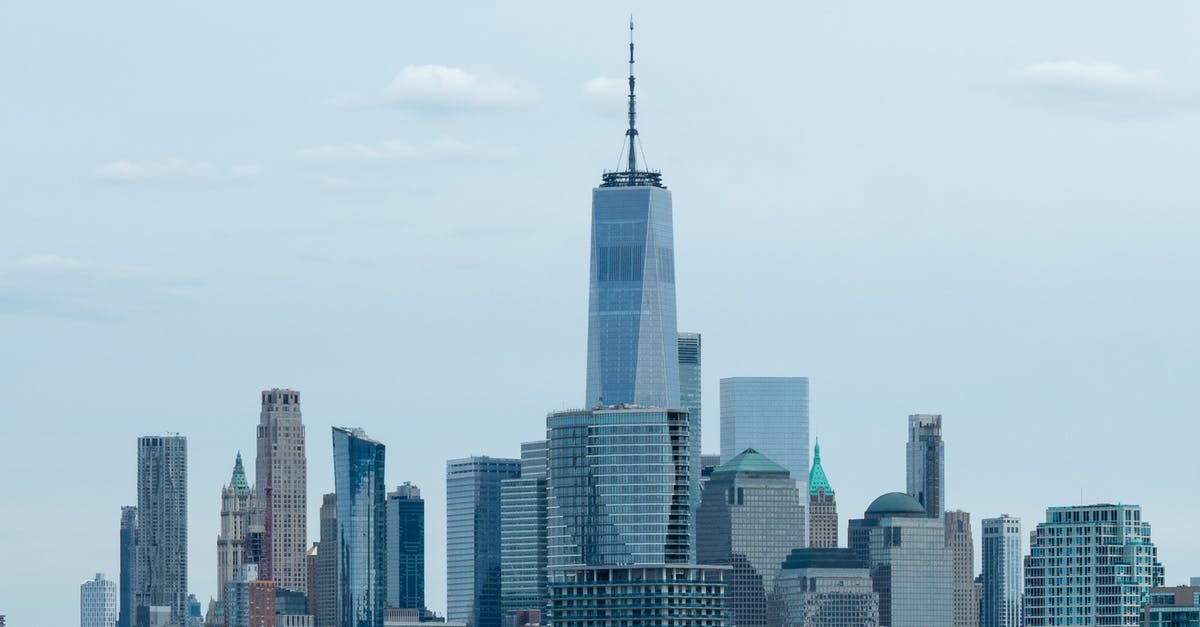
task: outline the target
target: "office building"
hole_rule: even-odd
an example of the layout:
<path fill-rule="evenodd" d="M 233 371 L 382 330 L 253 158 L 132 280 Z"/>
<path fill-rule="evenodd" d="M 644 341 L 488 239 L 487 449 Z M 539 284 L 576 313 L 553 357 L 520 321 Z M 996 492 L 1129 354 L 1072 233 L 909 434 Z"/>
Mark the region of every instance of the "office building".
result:
<path fill-rule="evenodd" d="M 187 623 L 188 627 L 204 627 L 204 623 L 201 606 L 199 601 L 194 594 L 189 594 L 187 604 Z"/>
<path fill-rule="evenodd" d="M 136 576 L 135 607 L 148 609 L 144 612 L 148 623 L 163 613 L 148 608 L 169 607 L 169 624 L 175 627 L 186 627 L 187 577 L 187 453 L 186 438 L 176 435 L 165 436 L 146 436 L 138 438 L 138 523 L 136 553 Z"/>
<path fill-rule="evenodd" d="M 1030 550 L 1025 562 L 1024 626 L 1031 627 L 1058 625 L 1138 625 L 1143 618 L 1142 606 L 1147 601 L 1150 589 L 1163 586 L 1164 573 L 1151 537 L 1149 523 L 1142 520 L 1140 505 L 1097 504 L 1082 506 L 1051 507 L 1047 509 L 1045 522 L 1039 523 L 1030 537 Z"/>
<path fill-rule="evenodd" d="M 929 517 L 942 518 L 944 514 L 945 501 L 944 470 L 944 443 L 942 437 L 942 416 L 933 414 L 914 414 L 909 416 L 909 437 L 906 450 L 907 472 L 907 492 L 925 507 Z"/>
<path fill-rule="evenodd" d="M 306 596 L 306 613 L 314 617 L 314 621 L 317 614 L 317 604 L 319 580 L 318 574 L 319 570 L 319 552 L 320 542 L 314 542 L 306 553 L 307 589 L 309 592 Z"/>
<path fill-rule="evenodd" d="M 307 494 L 305 428 L 302 422 L 299 391 L 274 388 L 261 392 L 260 422 L 257 429 L 257 448 L 255 498 L 261 508 L 265 543 L 260 564 L 260 576 L 273 581 L 281 588 L 306 592 L 307 579 L 304 559 L 307 548 Z"/>
<path fill-rule="evenodd" d="M 877 627 L 879 623 L 878 594 L 874 591 L 867 562 L 850 549 L 830 548 L 799 548 L 792 551 L 783 563 L 775 583 L 775 593 L 772 603 L 770 624 L 774 627 Z"/>
<path fill-rule="evenodd" d="M 447 461 L 447 582 L 448 620 L 461 621 L 473 627 L 500 627 L 502 620 L 501 593 L 501 481 L 520 476 L 520 460 L 477 456 Z"/>
<path fill-rule="evenodd" d="M 253 490 L 247 482 L 240 452 L 236 456 L 230 483 L 221 489 L 220 532 L 217 542 L 218 560 L 218 599 L 222 605 L 225 601 L 225 592 L 228 582 L 232 580 L 239 566 L 245 562 L 246 536 L 250 514 Z"/>
<path fill-rule="evenodd" d="M 122 506 L 121 511 L 119 539 L 119 558 L 120 566 L 118 598 L 119 609 L 117 627 L 134 627 L 136 616 L 136 602 L 137 536 L 138 519 L 136 506 Z"/>
<path fill-rule="evenodd" d="M 418 487 L 408 481 L 387 496 L 387 557 L 388 580 L 386 606 L 405 609 L 425 609 L 425 505 Z"/>
<path fill-rule="evenodd" d="M 257 564 L 241 564 L 235 571 L 234 577 L 227 583 L 225 613 L 228 627 L 274 627 L 275 612 L 274 607 L 275 590 L 274 582 L 259 579 L 259 570 Z"/>
<path fill-rule="evenodd" d="M 679 332 L 677 346 L 679 366 L 681 406 L 689 411 L 691 439 L 691 462 L 693 474 L 701 478 L 703 469 L 702 441 L 701 364 L 701 337 L 699 333 L 687 332 Z M 701 490 L 697 489 L 693 494 L 693 511 L 700 506 Z"/>
<path fill-rule="evenodd" d="M 737 377 L 720 379 L 721 461 L 727 462 L 747 448 L 753 448 L 788 469 L 793 479 L 805 487 L 809 466 L 808 452 L 809 442 L 809 381 L 803 377 Z"/>
<path fill-rule="evenodd" d="M 569 568 L 552 577 L 547 623 L 556 627 L 593 627 L 605 625 L 647 627 L 726 627 L 724 576 L 726 569 L 720 567 L 676 564 L 670 565 L 599 566 Z"/>
<path fill-rule="evenodd" d="M 95 578 L 82 583 L 80 587 L 80 627 L 115 627 L 117 618 L 116 584 L 112 580 L 106 579 L 102 573 L 96 573 Z"/>
<path fill-rule="evenodd" d="M 542 610 L 547 601 L 546 581 L 547 553 L 546 516 L 547 496 L 546 462 L 548 445 L 546 440 L 521 443 L 521 477 L 501 480 L 501 603 L 507 627 L 529 612 Z"/>
<path fill-rule="evenodd" d="M 974 548 L 970 514 L 960 510 L 945 512 L 945 546 L 951 553 L 953 565 L 953 597 L 954 627 L 979 627 L 979 602 L 975 590 Z"/>
<path fill-rule="evenodd" d="M 995 518 L 982 519 L 982 559 L 980 621 L 980 627 L 1022 627 L 1021 604 L 1023 585 L 1021 538 L 1021 523 L 1019 518 L 1005 514 Z"/>
<path fill-rule="evenodd" d="M 322 505 L 319 511 L 320 545 L 324 549 L 319 549 L 317 559 L 317 587 L 315 596 L 316 620 L 316 627 L 337 627 L 337 560 L 338 552 L 336 495 L 332 493 L 323 494 Z"/>
<path fill-rule="evenodd" d="M 794 549 L 804 547 L 806 542 L 805 513 L 796 484 L 787 470 L 753 449 L 748 449 L 715 469 L 705 487 L 697 518 L 697 562 L 708 565 L 728 565 L 732 569 L 725 575 L 727 623 L 730 627 L 768 627 L 768 597 L 773 595 L 775 578 L 782 563 Z"/>
<path fill-rule="evenodd" d="M 836 548 L 838 544 L 838 519 L 835 493 L 830 484 L 821 463 L 819 440 L 814 447 L 813 464 L 808 476 L 808 501 L 809 531 L 808 548 Z"/>
<path fill-rule="evenodd" d="M 945 528 L 942 520 L 929 517 L 925 508 L 914 498 L 906 494 L 895 492 L 880 496 L 872 502 L 861 519 L 850 520 L 848 528 L 849 547 L 869 566 L 875 592 L 879 595 L 880 627 L 951 627 L 953 620 L 954 581 L 952 555 L 945 545 Z"/>
<path fill-rule="evenodd" d="M 336 587 L 337 627 L 382 627 L 387 587 L 387 519 L 385 497 L 385 445 L 368 438 L 362 429 L 332 427 L 337 518 L 337 566 Z"/>
<path fill-rule="evenodd" d="M 1147 627 L 1200 627 L 1200 587 L 1196 587 L 1193 582 L 1193 586 L 1164 587 L 1151 589 L 1144 611 L 1144 623 L 1135 623 Z"/>

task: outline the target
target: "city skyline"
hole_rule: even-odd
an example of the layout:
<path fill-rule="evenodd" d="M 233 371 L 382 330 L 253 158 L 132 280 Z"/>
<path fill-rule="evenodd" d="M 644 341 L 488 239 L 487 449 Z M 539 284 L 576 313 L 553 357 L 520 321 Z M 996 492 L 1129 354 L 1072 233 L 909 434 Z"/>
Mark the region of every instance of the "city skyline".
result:
<path fill-rule="evenodd" d="M 527 210 L 530 214 L 511 213 L 520 221 L 553 215 L 532 237 L 556 236 L 569 241 L 551 254 L 564 267 L 548 269 L 526 257 L 512 262 L 490 252 L 461 257 L 472 267 L 451 269 L 444 277 L 450 286 L 461 283 L 506 306 L 514 303 L 489 284 L 508 285 L 538 306 L 498 313 L 490 307 L 494 320 L 455 300 L 414 314 L 410 304 L 378 292 L 405 293 L 401 281 L 411 281 L 420 302 L 437 302 L 444 289 L 406 272 L 398 282 L 371 268 L 346 280 L 365 301 L 331 299 L 330 277 L 347 275 L 353 253 L 338 235 L 331 246 L 312 247 L 305 254 L 329 254 L 341 260 L 314 273 L 310 288 L 285 278 L 278 290 L 301 295 L 290 317 L 265 316 L 272 290 L 246 289 L 289 266 L 273 260 L 251 265 L 247 277 L 220 288 L 228 270 L 202 276 L 190 252 L 197 241 L 225 237 L 238 241 L 237 233 L 199 235 L 184 228 L 177 249 L 138 244 L 127 252 L 81 245 L 70 236 L 38 235 L 38 225 L 26 222 L 34 237 L 11 247 L 14 255 L 0 281 L 5 296 L 29 294 L 17 281 L 38 271 L 78 299 L 78 291 L 62 282 L 94 271 L 111 287 L 111 300 L 88 301 L 97 309 L 77 308 L 87 315 L 74 318 L 46 310 L 47 306 L 73 307 L 78 301 L 53 301 L 33 308 L 18 303 L 2 311 L 28 332 L 12 339 L 13 354 L 26 366 L 5 371 L 12 387 L 0 415 L 25 416 L 35 425 L 56 417 L 79 430 L 79 440 L 98 444 L 94 449 L 75 449 L 67 442 L 66 459 L 94 460 L 87 472 L 73 463 L 65 466 L 72 481 L 82 479 L 80 513 L 89 519 L 114 521 L 120 506 L 132 503 L 133 462 L 121 455 L 98 459 L 99 451 L 128 451 L 136 436 L 176 430 L 189 438 L 189 582 L 202 602 L 215 595 L 212 573 L 217 569 L 213 542 L 219 520 L 214 507 L 223 482 L 228 482 L 228 463 L 235 451 L 253 451 L 253 411 L 246 401 L 255 391 L 277 385 L 291 386 L 305 392 L 306 422 L 320 433 L 330 425 L 355 422 L 395 449 L 388 476 L 422 485 L 435 497 L 430 501 L 428 554 L 437 556 L 444 540 L 439 470 L 445 459 L 472 454 L 513 456 L 520 442 L 537 438 L 546 409 L 573 406 L 582 372 L 581 332 L 577 328 L 583 299 L 578 284 L 586 272 L 586 262 L 576 259 L 581 241 L 585 241 L 586 194 L 578 194 L 579 184 L 590 185 L 590 178 L 571 172 L 569 165 L 562 170 L 571 183 L 556 189 L 553 207 L 510 206 L 498 199 L 499 208 Z M 1149 296 L 1171 297 L 1172 291 L 1156 292 L 1156 284 L 1139 278 L 1154 275 L 1088 256 L 1106 249 L 1084 247 L 1083 260 L 1096 266 L 1086 270 L 1032 242 L 1034 253 L 1050 259 L 1050 279 L 1076 278 L 1064 297 L 1044 302 L 1046 284 L 1021 271 L 1022 259 L 1012 259 L 984 246 L 982 257 L 966 256 L 968 268 L 976 270 L 997 293 L 986 297 L 971 288 L 945 293 L 962 276 L 939 269 L 928 283 L 902 281 L 898 286 L 882 285 L 890 274 L 836 261 L 854 261 L 854 255 L 833 258 L 826 272 L 832 281 L 846 279 L 864 292 L 829 301 L 830 287 L 811 275 L 797 279 L 811 290 L 803 300 L 780 300 L 760 283 L 740 286 L 730 279 L 752 267 L 778 281 L 819 257 L 783 252 L 776 234 L 765 235 L 777 248 L 744 246 L 746 224 L 722 224 L 728 231 L 713 229 L 718 210 L 733 207 L 750 224 L 772 228 L 785 208 L 803 210 L 805 216 L 836 209 L 817 202 L 811 191 L 788 203 L 776 200 L 773 209 L 733 202 L 732 186 L 704 176 L 705 166 L 683 152 L 693 145 L 680 139 L 679 121 L 671 121 L 672 113 L 687 111 L 669 92 L 685 90 L 688 83 L 677 79 L 669 90 L 664 77 L 676 71 L 687 77 L 708 59 L 693 40 L 668 24 L 665 14 L 648 8 L 645 33 L 639 43 L 652 51 L 640 71 L 650 74 L 644 85 L 658 93 L 646 100 L 645 125 L 655 127 L 655 139 L 647 147 L 652 165 L 670 170 L 672 189 L 681 194 L 675 227 L 689 236 L 679 238 L 681 326 L 703 333 L 706 338 L 704 392 L 709 408 L 718 400 L 713 388 L 720 377 L 761 373 L 812 378 L 811 434 L 827 441 L 833 454 L 823 461 L 838 484 L 839 507 L 847 520 L 863 510 L 873 495 L 904 488 L 895 449 L 903 438 L 903 415 L 927 411 L 946 415 L 947 474 L 956 479 L 946 507 L 971 511 L 977 520 L 1007 511 L 1032 521 L 1048 506 L 1072 502 L 1137 501 L 1155 523 L 1155 542 L 1167 567 L 1168 583 L 1183 581 L 1200 562 L 1200 550 L 1186 532 L 1187 521 L 1171 509 L 1166 486 L 1146 486 L 1113 469 L 1090 464 L 1093 454 L 1122 452 L 1124 446 L 1073 435 L 1071 426 L 1077 417 L 1086 416 L 1101 430 L 1120 424 L 1146 398 L 1151 399 L 1149 425 L 1191 428 L 1172 418 L 1184 410 L 1181 377 L 1169 367 L 1188 352 L 1192 337 L 1165 339 L 1177 321 L 1152 304 L 1150 314 L 1127 308 L 1092 308 L 1098 293 L 1079 286 L 1104 276 L 1106 289 L 1123 286 L 1146 302 L 1161 302 Z M 254 196 L 256 205 L 276 206 L 271 177 L 289 167 L 308 167 L 317 152 L 296 160 L 303 165 L 270 165 L 258 179 L 232 183 L 246 187 L 212 189 L 219 174 L 201 167 L 189 171 L 187 163 L 138 169 L 138 162 L 103 170 L 108 164 L 174 149 L 178 147 L 113 143 L 112 158 L 85 151 L 83 158 L 97 158 L 95 181 L 97 202 L 111 213 L 118 199 L 129 204 L 115 222 L 136 217 L 150 205 L 193 193 L 210 199 Z M 2 530 L 31 539 L 25 546 L 4 546 L 4 558 L 23 560 L 68 548 L 61 575 L 35 571 L 29 581 L 0 578 L 0 589 L 24 591 L 25 586 L 64 591 L 96 571 L 118 573 L 114 524 L 98 525 L 79 534 L 78 540 L 64 532 L 54 515 L 40 520 L 46 529 L 30 527 L 24 520 L 6 521 Z M 577 63 L 596 75 L 568 79 L 560 67 L 542 83 L 542 104 L 488 103 L 480 117 L 520 117 L 523 105 L 547 110 L 563 101 L 548 85 L 574 89 L 596 77 L 620 78 L 620 64 L 610 57 L 622 20 L 607 16 L 612 26 L 587 25 L 587 38 L 578 45 L 596 49 L 594 62 Z M 589 145 L 609 145 L 615 119 L 606 112 L 589 116 L 586 106 L 548 121 L 559 135 L 581 119 L 581 146 L 554 149 L 556 156 L 596 169 L 596 152 Z M 332 488 L 332 472 L 325 461 L 331 458 L 327 442 L 308 442 L 311 480 L 307 492 L 308 542 L 315 537 L 318 496 Z M 1024 450 L 1026 479 L 1054 467 L 1058 474 L 1039 483 L 1038 488 L 1018 495 L 990 476 L 990 469 L 1004 460 L 1002 451 Z M 1073 124 L 1102 126 L 1117 145 L 1130 140 L 1115 129 L 1189 124 L 1186 120 L 1114 119 L 1094 110 L 1075 117 L 1043 111 L 1044 119 L 1071 119 Z M 77 383 L 67 393 L 69 401 L 85 401 L 98 420 L 85 423 L 35 398 L 47 395 L 46 381 Z M 53 514 L 60 510 L 39 493 L 64 492 L 66 477 L 46 477 L 35 487 L 14 485 L 16 503 Z M 449 311 L 459 335 L 434 351 L 424 341 L 398 329 L 419 328 Z M 1010 325 L 975 308 L 999 297 L 1027 292 L 1030 306 L 1037 301 L 1036 316 L 1017 307 L 1015 322 Z M 922 367 L 885 376 L 925 341 L 939 338 L 930 353 L 955 367 Z M 1009 60 L 1020 68 L 1088 52 L 1101 55 L 1107 48 L 1078 43 L 1083 53 L 1043 43 L 1037 52 L 1049 55 Z M 390 188 L 371 201 L 351 200 L 353 219 L 370 219 L 386 206 L 385 198 L 406 206 L 411 197 Z M 434 377 L 480 387 L 480 395 L 493 397 L 491 402 L 448 407 L 443 400 L 454 388 Z M 971 338 L 1012 337 L 1019 331 L 1032 332 L 1032 337 L 1021 336 L 1011 349 L 997 351 L 994 342 L 969 353 L 948 346 Z M 923 214 L 935 236 L 962 225 L 941 212 L 951 205 L 935 193 L 932 214 Z M 436 228 L 504 227 L 476 212 L 451 219 L 421 223 Z M 402 391 L 406 404 L 380 412 L 375 402 L 362 393 L 364 386 Z M 0 457 L 9 477 L 36 463 L 28 452 L 5 447 Z M 444 611 L 444 575 L 435 563 L 429 573 L 431 609 Z M 1124 380 L 1123 395 L 1090 395 L 1099 372 Z M 1052 384 L 1044 371 L 1014 369 L 1031 355 L 1045 357 L 1059 368 Z M 1178 217 L 1160 207 L 1145 209 L 1154 218 L 1133 232 L 1134 239 Z M 1101 204 L 1083 230 L 1095 236 L 1097 226 L 1113 226 L 1113 205 Z M 484 347 L 484 364 L 461 364 L 462 371 L 453 370 L 464 345 Z M 496 71 L 519 76 L 535 67 L 502 55 L 496 59 Z M 462 123 L 453 112 L 437 115 L 409 112 L 402 114 L 428 120 L 432 128 Z M 490 322 L 510 324 L 528 347 L 497 337 Z M 21 616 L 24 599 L 0 595 L 0 610 L 12 617 Z M 1017 400 L 999 404 L 986 391 L 999 383 L 1007 389 L 1020 391 Z M 908 270 L 921 270 L 943 257 L 927 253 L 901 265 Z M 382 310 L 403 315 L 388 321 L 360 313 L 362 306 L 382 305 Z M 13 186 L 24 209 L 37 183 L 32 181 Z M 177 335 L 160 347 L 142 339 L 148 330 Z M 1040 218 L 1052 226 L 1075 225 L 1065 217 L 1079 217 L 1069 211 Z M 1141 171 L 1140 181 L 1172 183 L 1171 169 L 1152 174 Z M 181 379 L 190 380 L 189 398 L 182 404 L 170 384 Z M 900 228 L 895 244 L 933 241 Z M 861 304 L 871 315 L 834 324 L 828 318 L 858 311 Z M 1166 317 L 1168 324 L 1148 330 L 1130 320 Z M 937 295 L 947 297 L 950 309 L 939 315 L 927 298 Z M 186 329 L 198 320 L 193 315 L 221 320 L 220 327 L 201 325 L 196 333 Z M 154 369 L 122 357 L 113 342 L 133 342 L 124 348 Z M 864 428 L 880 434 L 881 447 L 855 438 Z M 321 220 L 301 210 L 293 224 L 307 228 Z M 1046 442 L 1015 439 L 1022 429 L 1037 429 Z M 353 249 L 379 244 L 372 235 L 353 236 Z M 182 313 L 170 299 L 176 297 L 197 305 L 195 314 Z M 383 253 L 373 262 L 389 267 L 408 258 Z M 706 453 L 714 450 L 717 442 L 712 419 L 706 429 Z M 985 261 L 1015 261 L 1015 272 L 999 272 Z M 993 503 L 970 494 L 977 491 L 991 495 L 1010 495 L 1011 501 Z M 158 254 L 167 259 L 166 266 L 148 274 L 140 264 L 153 263 Z M 785 186 L 783 179 L 755 179 L 756 188 Z M 780 156 L 765 134 L 748 133 L 765 144 L 766 153 Z M 1171 66 L 1149 52 L 1142 60 L 1148 67 Z M 457 174 L 492 178 L 468 163 Z M 115 355 L 114 368 L 98 367 L 97 355 Z M 239 223 L 217 210 L 211 225 Z M 1024 205 L 1005 219 L 1031 221 Z M 121 292 L 152 282 L 161 292 Z M 465 242 L 490 237 L 486 232 L 460 233 Z M 163 217 L 149 219 L 146 228 L 153 232 L 164 227 Z M 807 311 L 806 299 L 831 304 L 818 311 Z M 763 338 L 790 335 L 778 346 L 765 346 Z M 700 56 L 685 60 L 670 49 L 677 46 Z M 47 196 L 46 203 L 66 202 L 71 192 Z M 542 330 L 524 330 L 532 322 L 536 328 L 546 322 L 545 339 L 531 339 Z M 197 293 L 222 296 L 202 303 L 189 300 Z M 819 136 L 808 138 L 815 153 L 826 146 Z M 1160 260 L 1178 253 L 1168 246 L 1151 258 Z M 1012 426 L 1013 433 L 989 431 L 987 424 Z M 367 338 L 383 338 L 378 349 L 364 349 Z M 59 350 L 70 342 L 75 359 L 64 359 Z M 260 218 L 247 213 L 251 227 L 261 235 Z M 717 253 L 728 243 L 721 235 L 732 239 L 734 254 Z M 1062 470 L 1062 458 L 1078 459 L 1078 466 Z M 424 422 L 455 423 L 455 428 L 441 430 Z M 1162 443 L 1164 458 L 1172 458 L 1173 442 Z M 827 235 L 838 230 L 823 222 L 816 231 Z M 1168 467 L 1164 472 L 1183 477 L 1188 469 Z M 534 291 L 534 282 L 565 294 Z M 274 250 L 294 262 L 299 252 Z M 728 131 L 719 120 L 711 125 L 719 135 Z M 1052 228 L 1046 235 L 1049 240 L 1067 236 Z M 312 332 L 297 336 L 295 326 L 311 326 Z M 442 143 L 439 151 L 471 148 Z M 325 295 L 325 299 L 306 297 L 308 288 Z M 429 55 L 446 54 L 444 47 L 431 46 Z M 923 202 L 901 193 L 900 199 L 922 206 Z M 336 131 L 324 129 L 331 142 L 339 141 Z M 833 9 L 821 9 L 827 17 L 844 15 Z M 765 164 L 762 175 L 775 174 L 774 165 Z M 867 247 L 850 245 L 850 252 L 862 254 Z M 857 371 L 868 360 L 878 360 L 864 372 Z M 466 250 L 474 244 L 454 244 L 454 251 Z M 420 363 L 420 373 L 400 362 Z M 703 17 L 689 17 L 690 23 L 705 23 Z M 192 363 L 210 367 L 198 374 Z M 964 244 L 951 239 L 951 252 Z M 79 167 L 90 177 L 92 164 Z M 1128 242 L 1128 229 L 1122 237 L 1111 242 Z M 143 379 L 136 387 L 129 382 L 134 376 Z M 173 283 L 182 277 L 199 283 Z M 539 278 L 526 283 L 521 273 Z M 921 316 L 933 313 L 937 317 L 925 322 Z M 558 317 L 566 321 L 561 328 L 554 326 Z M 228 338 L 216 332 L 228 326 Z M 227 263 L 240 266 L 235 254 Z M 757 258 L 773 264 L 747 263 Z M 984 212 L 1000 207 L 985 203 Z M 1083 184 L 1082 174 L 1071 187 Z M 455 62 L 470 66 L 470 58 Z M 191 180 L 171 181 L 171 175 Z M 432 333 L 448 339 L 452 333 Z M 1137 59 L 1117 60 L 1136 65 Z M 1056 102 L 1042 106 L 1071 106 Z M 1060 201 L 1066 192 L 1056 188 Z M 1119 363 L 1133 356 L 1133 364 Z M 423 56 L 408 50 L 413 59 Z"/>

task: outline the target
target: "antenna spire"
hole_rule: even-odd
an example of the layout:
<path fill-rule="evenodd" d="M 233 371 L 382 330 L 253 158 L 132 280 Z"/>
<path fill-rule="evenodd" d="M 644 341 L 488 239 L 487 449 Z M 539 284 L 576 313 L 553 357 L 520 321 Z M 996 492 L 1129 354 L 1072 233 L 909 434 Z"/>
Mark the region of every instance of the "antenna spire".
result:
<path fill-rule="evenodd" d="M 629 85 L 629 97 L 628 111 L 629 127 L 626 133 L 629 145 L 628 166 L 628 172 L 637 172 L 635 145 L 638 133 L 636 126 L 636 107 L 634 65 L 634 41 L 633 36 L 634 22 L 631 14 L 630 21 L 630 42 L 629 46 L 630 54 L 629 63 L 630 69 L 628 81 Z"/>

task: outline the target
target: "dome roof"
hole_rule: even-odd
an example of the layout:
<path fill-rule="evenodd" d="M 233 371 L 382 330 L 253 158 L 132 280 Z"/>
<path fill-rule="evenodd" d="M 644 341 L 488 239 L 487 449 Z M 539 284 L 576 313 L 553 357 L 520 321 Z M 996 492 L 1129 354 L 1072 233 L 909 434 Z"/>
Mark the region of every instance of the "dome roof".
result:
<path fill-rule="evenodd" d="M 872 502 L 866 511 L 867 517 L 879 517 L 887 515 L 917 515 L 924 516 L 926 512 L 925 508 L 914 498 L 908 494 L 897 492 L 891 492 L 880 496 Z"/>
<path fill-rule="evenodd" d="M 790 476 L 789 471 L 752 448 L 748 448 L 733 458 L 728 462 L 717 467 L 713 470 L 712 475 L 727 474 L 761 474 Z"/>

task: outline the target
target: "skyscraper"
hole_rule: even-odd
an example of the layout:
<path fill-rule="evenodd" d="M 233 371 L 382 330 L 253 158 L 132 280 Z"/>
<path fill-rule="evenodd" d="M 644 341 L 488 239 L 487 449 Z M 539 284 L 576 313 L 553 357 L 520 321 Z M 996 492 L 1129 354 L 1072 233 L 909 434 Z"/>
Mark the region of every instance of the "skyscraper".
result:
<path fill-rule="evenodd" d="M 809 469 L 808 449 L 809 435 L 809 381 L 803 377 L 737 377 L 720 379 L 721 460 L 727 462 L 747 448 L 753 448 L 788 469 L 793 479 L 804 486 Z"/>
<path fill-rule="evenodd" d="M 95 579 L 82 582 L 80 589 L 80 627 L 112 627 L 116 626 L 117 614 L 116 587 L 114 582 L 104 577 L 103 573 L 96 573 Z"/>
<path fill-rule="evenodd" d="M 702 438 L 702 409 L 701 394 L 702 390 L 701 367 L 701 334 L 692 332 L 678 332 L 678 350 L 680 385 L 680 398 L 682 406 L 689 412 L 691 438 L 691 462 L 694 474 L 699 477 L 703 471 Z M 701 490 L 697 489 L 693 494 L 693 509 L 700 507 Z"/>
<path fill-rule="evenodd" d="M 879 627 L 879 595 L 874 591 L 867 562 L 851 549 L 829 548 L 797 549 L 792 551 L 782 565 L 776 581 L 770 624 L 774 627 Z"/>
<path fill-rule="evenodd" d="M 520 476 L 520 460 L 478 456 L 447 461 L 447 582 L 448 620 L 461 621 L 472 627 L 500 627 L 502 618 L 501 601 L 501 480 Z"/>
<path fill-rule="evenodd" d="M 872 502 L 861 519 L 850 520 L 848 527 L 849 548 L 868 563 L 875 592 L 879 594 L 879 627 L 951 627 L 953 623 L 953 561 L 950 551 L 945 546 L 945 528 L 942 520 L 929 517 L 920 503 L 907 494 L 892 492 L 879 497 Z"/>
<path fill-rule="evenodd" d="M 768 627 L 768 600 L 774 593 L 775 579 L 781 564 L 794 549 L 803 547 L 806 541 L 805 512 L 796 484 L 787 470 L 753 449 L 748 449 L 728 462 L 716 468 L 704 488 L 702 502 L 697 515 L 697 561 L 702 564 L 729 565 L 733 569 L 725 575 L 727 623 L 730 627 Z"/>
<path fill-rule="evenodd" d="M 981 627 L 1022 627 L 1021 604 L 1023 589 L 1021 537 L 1021 519 L 1005 514 L 995 518 L 990 518 L 982 520 L 982 576 Z"/>
<path fill-rule="evenodd" d="M 1031 627 L 1058 625 L 1140 625 L 1143 617 L 1142 607 L 1152 587 L 1163 586 L 1164 572 L 1150 535 L 1150 524 L 1142 520 L 1140 505 L 1097 504 L 1084 506 L 1051 507 L 1047 509 L 1045 522 L 1039 523 L 1031 536 L 1030 552 L 1025 561 L 1024 625 Z"/>
<path fill-rule="evenodd" d="M 361 429 L 332 427 L 337 517 L 337 627 L 382 627 L 387 585 L 387 541 L 385 491 L 385 445 L 368 438 Z"/>
<path fill-rule="evenodd" d="M 318 575 L 320 562 L 319 554 L 320 546 L 320 542 L 313 542 L 306 554 L 307 588 L 309 592 L 306 596 L 306 613 L 310 615 L 315 623 L 317 614 L 319 581 Z"/>
<path fill-rule="evenodd" d="M 502 609 L 507 623 L 510 614 L 524 610 L 541 610 L 547 602 L 546 578 L 547 572 L 546 498 L 547 494 L 546 466 L 548 444 L 546 440 L 521 443 L 521 477 L 501 480 L 501 585 Z"/>
<path fill-rule="evenodd" d="M 138 519 L 136 506 L 122 506 L 121 511 L 119 541 L 119 556 L 120 564 L 119 587 L 119 602 L 118 627 L 133 627 L 136 619 L 136 607 L 135 596 L 137 588 L 136 583 L 137 555 L 137 535 Z"/>
<path fill-rule="evenodd" d="M 408 609 L 425 609 L 425 507 L 419 488 L 408 481 L 387 496 L 387 568 L 388 572 L 387 587 L 387 606 Z"/>
<path fill-rule="evenodd" d="M 914 414 L 909 416 L 909 438 L 906 451 L 907 467 L 907 492 L 925 507 L 928 515 L 934 518 L 944 517 L 945 499 L 944 472 L 944 443 L 942 437 L 942 416 L 938 414 Z"/>
<path fill-rule="evenodd" d="M 945 512 L 944 538 L 946 548 L 951 552 L 953 575 L 953 599 L 954 627 L 979 627 L 979 604 L 975 593 L 974 574 L 974 549 L 970 516 L 968 512 L 958 510 Z"/>
<path fill-rule="evenodd" d="M 320 540 L 317 561 L 316 611 L 315 618 L 316 627 L 337 627 L 337 592 L 338 548 L 336 494 L 328 493 L 323 495 L 322 504 L 319 511 Z"/>
<path fill-rule="evenodd" d="M 138 438 L 138 529 L 136 555 L 137 565 L 135 603 L 139 614 L 153 615 L 149 608 L 157 606 L 170 608 L 170 624 L 174 627 L 185 627 L 187 594 L 187 455 L 186 438 L 176 435 L 164 436 L 146 436 Z"/>
<path fill-rule="evenodd" d="M 241 455 L 239 451 L 235 460 L 230 483 L 221 490 L 220 531 L 217 542 L 218 558 L 218 599 L 224 606 L 227 584 L 235 576 L 238 566 L 245 562 L 246 534 L 250 515 L 253 490 L 247 483 Z"/>
<path fill-rule="evenodd" d="M 809 523 L 809 537 L 808 546 L 814 548 L 836 548 L 838 544 L 838 519 L 835 495 L 821 464 L 819 440 L 814 447 L 813 465 L 809 473 L 808 485 Z"/>
<path fill-rule="evenodd" d="M 255 499 L 262 512 L 266 546 L 259 567 L 261 578 L 275 581 L 278 587 L 305 592 L 307 583 L 304 561 L 307 545 L 305 426 L 302 424 L 299 391 L 274 388 L 262 391 L 260 421 L 257 430 L 257 447 Z"/>

